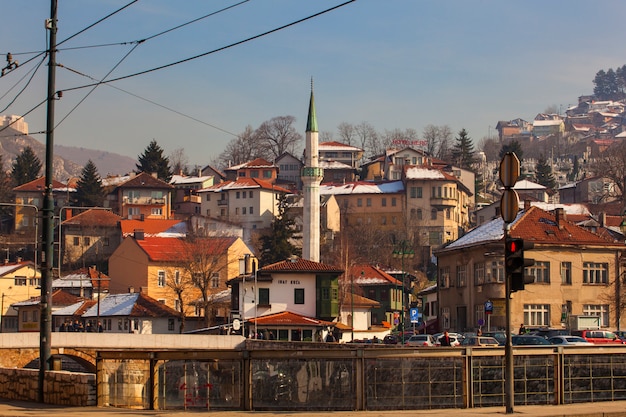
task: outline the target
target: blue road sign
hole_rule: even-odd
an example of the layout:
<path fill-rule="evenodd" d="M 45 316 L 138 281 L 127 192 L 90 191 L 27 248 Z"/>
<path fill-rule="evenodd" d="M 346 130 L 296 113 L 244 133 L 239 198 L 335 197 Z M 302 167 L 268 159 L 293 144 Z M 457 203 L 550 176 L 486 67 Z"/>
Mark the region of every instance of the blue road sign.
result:
<path fill-rule="evenodd" d="M 410 317 L 411 323 L 418 323 L 419 321 L 419 316 L 420 316 L 418 308 L 411 308 L 410 311 Z"/>

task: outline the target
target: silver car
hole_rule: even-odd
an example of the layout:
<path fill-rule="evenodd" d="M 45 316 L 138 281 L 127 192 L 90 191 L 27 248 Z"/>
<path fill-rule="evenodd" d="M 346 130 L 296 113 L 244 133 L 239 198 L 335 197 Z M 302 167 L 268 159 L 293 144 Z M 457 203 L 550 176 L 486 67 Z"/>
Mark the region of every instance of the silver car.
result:
<path fill-rule="evenodd" d="M 406 341 L 405 345 L 415 347 L 428 347 L 435 346 L 435 341 L 432 335 L 426 334 L 416 334 L 418 335 L 413 335 Z"/>

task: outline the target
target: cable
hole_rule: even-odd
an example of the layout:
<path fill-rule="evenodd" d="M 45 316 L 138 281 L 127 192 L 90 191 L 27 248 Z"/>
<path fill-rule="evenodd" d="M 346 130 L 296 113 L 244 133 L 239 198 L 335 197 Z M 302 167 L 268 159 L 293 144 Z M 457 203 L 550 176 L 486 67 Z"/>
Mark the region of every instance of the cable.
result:
<path fill-rule="evenodd" d="M 112 88 L 144 101 L 164 109 L 202 124 L 223 132 L 230 135 L 234 137 L 240 136 L 229 131 L 196 118 L 156 102 L 123 89 L 111 84 L 103 84 L 108 87 Z M 76 74 L 83 76 L 92 80 L 97 81 L 97 79 L 71 68 L 61 65 L 58 66 Z"/>
<path fill-rule="evenodd" d="M 72 109 L 55 125 L 54 129 L 56 129 L 75 109 L 87 99 L 87 98 L 97 87 L 103 83 L 104 79 L 109 75 L 140 45 L 139 42 L 104 76 L 102 80 L 95 85 Z"/>
<path fill-rule="evenodd" d="M 47 98 L 28 111 L 20 116 L 20 118 L 1 128 L 0 127 L 0 132 L 2 132 L 15 123 L 19 120 L 23 119 L 26 116 L 31 113 L 39 107 L 44 104 L 47 103 L 48 99 Z"/>
<path fill-rule="evenodd" d="M 38 65 L 34 68 L 31 76 L 26 84 L 6 107 L 2 109 L 0 109 L 0 113 L 6 111 L 17 99 L 23 93 L 30 83 L 34 77 L 34 76 L 45 60 L 45 56 Z M 28 75 L 28 71 L 20 80 L 3 95 L 0 99 L 2 99 L 20 83 Z"/>
<path fill-rule="evenodd" d="M 113 79 L 107 81 L 104 83 L 109 83 L 126 79 L 163 69 L 194 60 L 202 57 L 228 49 L 271 34 L 311 19 L 344 6 L 357 0 L 349 0 L 338 5 L 314 14 L 279 27 L 262 33 L 237 42 L 194 56 L 168 64 Z M 97 83 L 64 89 L 64 91 L 71 91 L 91 87 Z"/>

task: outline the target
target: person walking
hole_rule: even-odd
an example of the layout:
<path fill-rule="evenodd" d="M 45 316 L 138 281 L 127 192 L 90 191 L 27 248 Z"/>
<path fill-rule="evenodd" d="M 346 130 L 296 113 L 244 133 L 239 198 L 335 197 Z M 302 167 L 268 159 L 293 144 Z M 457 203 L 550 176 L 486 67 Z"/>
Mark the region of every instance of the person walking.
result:
<path fill-rule="evenodd" d="M 518 334 L 521 335 L 525 334 L 526 333 L 526 329 L 524 325 L 524 324 L 523 322 L 520 326 Z"/>
<path fill-rule="evenodd" d="M 450 337 L 448 331 L 444 331 L 444 333 L 440 340 L 440 345 L 443 347 L 449 347 L 451 346 L 451 342 Z"/>

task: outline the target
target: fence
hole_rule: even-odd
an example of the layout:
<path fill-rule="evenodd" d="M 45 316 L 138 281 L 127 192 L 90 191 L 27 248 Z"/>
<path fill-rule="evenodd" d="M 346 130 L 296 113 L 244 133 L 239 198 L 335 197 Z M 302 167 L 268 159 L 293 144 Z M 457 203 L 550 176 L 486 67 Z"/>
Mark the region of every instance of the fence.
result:
<path fill-rule="evenodd" d="M 504 353 L 502 348 L 401 348 L 346 345 L 322 349 L 286 344 L 281 348 L 232 351 L 217 350 L 213 351 L 99 352 L 97 382 L 98 405 L 132 408 L 174 410 L 182 409 L 299 411 L 332 410 L 404 410 L 501 406 L 505 405 Z M 604 347 L 514 347 L 514 404 L 519 405 L 535 405 L 626 400 L 626 347 L 608 346 Z"/>

